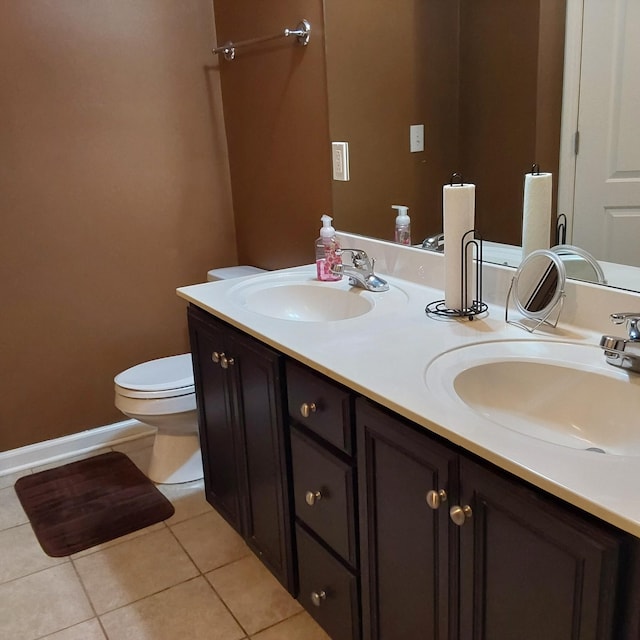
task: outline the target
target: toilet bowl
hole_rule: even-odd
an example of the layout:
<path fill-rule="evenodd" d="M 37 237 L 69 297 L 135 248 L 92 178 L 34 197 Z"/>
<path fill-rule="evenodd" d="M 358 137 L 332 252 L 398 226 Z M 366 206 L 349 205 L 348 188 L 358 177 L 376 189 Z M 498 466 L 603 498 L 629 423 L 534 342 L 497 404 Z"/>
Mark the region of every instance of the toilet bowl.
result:
<path fill-rule="evenodd" d="M 187 482 L 199 479 L 203 475 L 199 441 L 194 382 L 192 369 L 191 354 L 181 354 L 139 364 L 115 376 L 115 406 L 127 416 L 157 428 L 152 454 L 147 475 L 153 482 L 168 484 Z"/>
<path fill-rule="evenodd" d="M 147 476 L 154 482 L 164 484 L 184 483 L 202 478 L 203 473 L 199 439 L 195 392 L 191 354 L 187 353 L 153 360 L 132 367 L 115 376 L 115 406 L 127 416 L 157 429 Z M 239 266 L 208 271 L 207 280 L 219 280 L 255 274 L 264 271 L 255 267 Z"/>

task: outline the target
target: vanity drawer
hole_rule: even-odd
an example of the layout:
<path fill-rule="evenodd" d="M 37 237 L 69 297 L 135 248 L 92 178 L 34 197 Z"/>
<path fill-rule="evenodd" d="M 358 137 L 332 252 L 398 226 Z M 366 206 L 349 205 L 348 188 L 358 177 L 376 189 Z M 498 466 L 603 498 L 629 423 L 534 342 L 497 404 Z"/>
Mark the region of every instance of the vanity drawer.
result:
<path fill-rule="evenodd" d="M 337 553 L 354 566 L 357 560 L 355 534 L 354 480 L 352 468 L 309 438 L 294 428 L 291 433 L 294 496 L 296 516 L 318 535 Z"/>
<path fill-rule="evenodd" d="M 358 587 L 356 577 L 351 573 L 326 550 L 297 524 L 296 531 L 299 575 L 299 591 L 298 600 L 333 640 L 353 640 L 360 637 L 360 626 L 358 600 Z"/>
<path fill-rule="evenodd" d="M 349 393 L 338 386 L 306 368 L 288 360 L 287 369 L 288 409 L 291 420 L 305 426 L 333 445 L 352 456 L 352 418 L 351 397 Z"/>

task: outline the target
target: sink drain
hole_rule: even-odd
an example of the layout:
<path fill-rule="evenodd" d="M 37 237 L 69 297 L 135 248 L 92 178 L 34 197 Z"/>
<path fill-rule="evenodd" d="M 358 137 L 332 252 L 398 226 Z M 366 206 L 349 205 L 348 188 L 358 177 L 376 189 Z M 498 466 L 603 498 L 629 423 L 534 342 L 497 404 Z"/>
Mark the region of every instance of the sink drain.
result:
<path fill-rule="evenodd" d="M 606 453 L 606 451 L 598 447 L 590 447 L 585 449 L 588 451 L 604 454 Z"/>

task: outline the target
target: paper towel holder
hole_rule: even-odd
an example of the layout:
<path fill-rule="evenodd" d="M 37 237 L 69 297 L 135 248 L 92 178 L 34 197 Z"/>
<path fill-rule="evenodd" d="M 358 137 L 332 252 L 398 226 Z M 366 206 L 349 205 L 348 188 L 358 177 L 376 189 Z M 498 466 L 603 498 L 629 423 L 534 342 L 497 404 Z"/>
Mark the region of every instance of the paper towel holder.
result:
<path fill-rule="evenodd" d="M 476 297 L 469 307 L 461 309 L 453 309 L 446 307 L 446 300 L 437 300 L 430 303 L 425 307 L 425 311 L 428 316 L 453 319 L 458 318 L 465 318 L 472 320 L 480 315 L 487 313 L 488 305 L 482 301 L 482 237 L 476 229 L 471 229 L 464 234 L 461 239 L 461 300 L 465 302 L 469 290 L 468 273 L 467 265 L 469 260 L 475 261 L 476 265 L 475 284 Z M 451 187 L 455 176 L 459 176 L 462 184 L 462 177 L 456 173 L 451 176 Z"/>

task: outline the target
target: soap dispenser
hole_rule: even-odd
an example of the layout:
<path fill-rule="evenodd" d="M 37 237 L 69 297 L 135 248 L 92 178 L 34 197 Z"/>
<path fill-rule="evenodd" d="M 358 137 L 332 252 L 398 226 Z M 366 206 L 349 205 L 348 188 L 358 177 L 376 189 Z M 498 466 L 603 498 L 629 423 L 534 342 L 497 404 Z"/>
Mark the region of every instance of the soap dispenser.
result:
<path fill-rule="evenodd" d="M 411 245 L 410 220 L 408 213 L 408 207 L 400 205 L 392 205 L 392 208 L 397 210 L 397 216 L 395 222 L 395 242 L 404 245 Z"/>
<path fill-rule="evenodd" d="M 335 229 L 331 224 L 332 218 L 325 214 L 321 218 L 322 222 L 322 226 L 319 237 L 316 241 L 315 249 L 317 273 L 317 279 L 323 281 L 336 281 L 341 279 L 343 275 L 334 273 L 331 269 L 342 262 L 339 245 L 335 235 Z"/>

